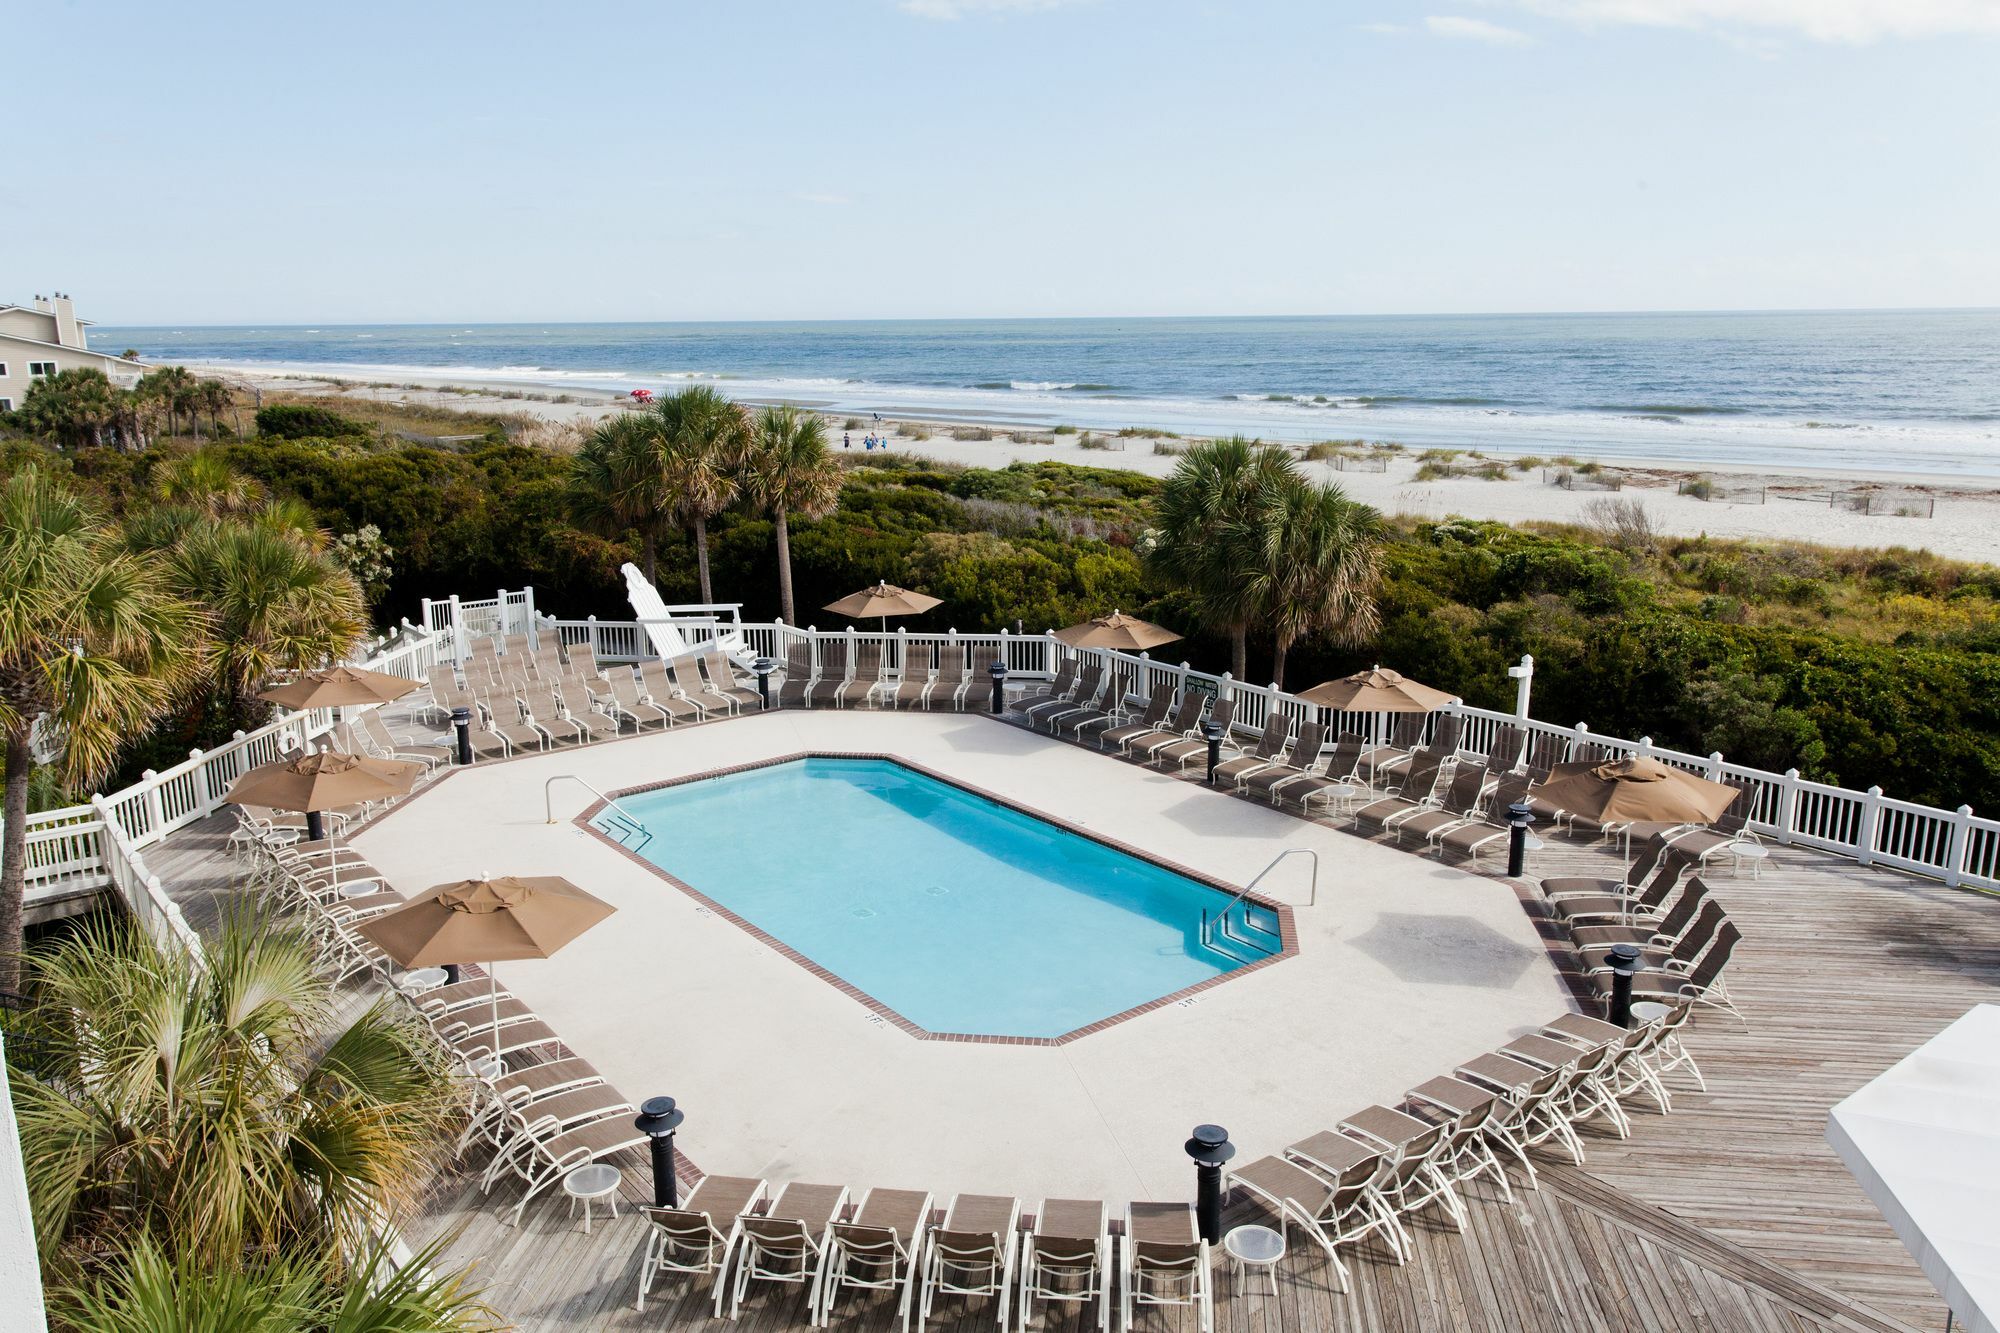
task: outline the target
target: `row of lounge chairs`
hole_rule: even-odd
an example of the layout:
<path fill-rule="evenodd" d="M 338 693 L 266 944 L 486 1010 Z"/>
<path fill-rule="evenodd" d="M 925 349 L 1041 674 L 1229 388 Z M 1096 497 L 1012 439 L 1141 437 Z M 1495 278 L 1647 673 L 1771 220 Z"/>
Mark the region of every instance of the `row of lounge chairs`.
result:
<path fill-rule="evenodd" d="M 1192 1307 L 1203 1333 L 1213 1333 L 1213 1300 L 1208 1247 L 1198 1234 L 1193 1207 L 1184 1202 L 1129 1204 L 1117 1233 L 1102 1200 L 1043 1199 L 1028 1217 L 1015 1197 L 959 1193 L 940 1211 L 928 1191 L 875 1188 L 855 1201 L 846 1187 L 793 1181 L 774 1194 L 762 1178 L 711 1175 L 703 1178 L 678 1208 L 643 1207 L 649 1227 L 639 1276 L 638 1310 L 661 1277 L 711 1278 L 715 1313 L 735 1320 L 753 1285 L 789 1285 L 803 1290 L 809 1325 L 826 1326 L 844 1294 L 893 1293 L 901 1328 L 923 1327 L 942 1298 L 990 1299 L 999 1328 L 1027 1327 L 1039 1302 L 1095 1308 L 1098 1327 L 1109 1330 L 1115 1303 L 1119 1329 L 1130 1330 L 1139 1311 L 1152 1306 Z"/>
<path fill-rule="evenodd" d="M 992 699 L 989 669 L 998 656 L 997 648 L 948 643 L 939 647 L 936 665 L 907 659 L 893 672 L 880 642 L 866 639 L 855 643 L 851 658 L 846 638 L 820 640 L 817 654 L 811 641 L 798 640 L 788 646 L 776 702 L 779 707 L 826 708 L 869 707 L 955 711 L 983 709 Z"/>

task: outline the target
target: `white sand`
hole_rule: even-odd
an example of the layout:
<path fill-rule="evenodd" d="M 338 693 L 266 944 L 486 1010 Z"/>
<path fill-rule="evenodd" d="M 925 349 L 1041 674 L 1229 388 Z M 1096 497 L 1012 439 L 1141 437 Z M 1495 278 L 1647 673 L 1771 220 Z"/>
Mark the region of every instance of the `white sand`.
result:
<path fill-rule="evenodd" d="M 1670 535 L 1757 539 L 1860 548 L 1905 547 L 1965 560 L 2000 562 L 2000 482 L 1912 476 L 1902 483 L 1886 483 L 1881 475 L 1793 472 L 1781 475 L 1750 469 L 1705 468 L 1700 472 L 1725 490 L 1762 488 L 1763 504 L 1703 500 L 1676 493 L 1679 482 L 1695 474 L 1689 465 L 1665 458 L 1643 466 L 1616 465 L 1626 484 L 1618 496 L 1642 501 L 1656 530 Z M 1453 516 L 1504 521 L 1582 522 L 1587 507 L 1609 494 L 1601 490 L 1569 490 L 1544 482 L 1542 469 L 1491 481 L 1474 475 L 1416 482 L 1419 463 L 1408 453 L 1391 458 L 1386 472 L 1338 471 L 1329 463 L 1307 463 L 1308 470 L 1338 482 L 1350 495 L 1392 514 L 1438 519 Z M 554 394 L 509 385 L 505 390 L 463 378 L 411 377 L 411 382 L 457 385 L 475 392 L 330 386 L 325 379 L 287 372 L 246 371 L 238 367 L 197 367 L 202 372 L 269 389 L 340 394 L 473 412 L 518 413 L 554 421 L 591 421 L 631 406 L 623 396 L 600 390 L 566 390 L 570 403 L 552 402 Z M 1154 438 L 1109 439 L 1109 449 L 1083 449 L 1075 436 L 1033 435 L 1052 444 L 953 440 L 943 424 L 927 441 L 893 433 L 889 449 L 972 466 L 999 467 L 1018 461 L 1054 461 L 1164 475 L 1174 467 L 1174 456 L 1154 452 Z M 1830 495 L 1859 487 L 1934 501 L 1932 517 L 1910 517 L 1893 512 L 1864 514 L 1830 504 Z M 838 415 L 828 420 L 836 447 L 845 433 L 853 438 L 849 457 L 860 455 L 866 430 L 843 432 Z"/>

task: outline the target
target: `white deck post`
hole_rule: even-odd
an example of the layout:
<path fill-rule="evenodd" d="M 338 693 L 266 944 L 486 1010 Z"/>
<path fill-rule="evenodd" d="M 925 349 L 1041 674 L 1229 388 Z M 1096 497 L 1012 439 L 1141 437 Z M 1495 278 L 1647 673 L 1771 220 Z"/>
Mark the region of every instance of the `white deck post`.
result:
<path fill-rule="evenodd" d="M 1779 806 L 1775 813 L 1777 837 L 1781 844 L 1792 844 L 1795 823 L 1798 785 L 1800 774 L 1796 768 L 1791 768 L 1781 775 L 1779 786 Z"/>
<path fill-rule="evenodd" d="M 1721 781 L 1724 758 L 1721 752 L 1717 751 L 1711 753 L 1708 757 L 1708 761 L 1706 775 L 1710 780 Z"/>
<path fill-rule="evenodd" d="M 202 763 L 204 752 L 197 747 L 189 750 L 189 759 L 195 766 L 192 772 L 197 807 L 204 816 L 215 808 L 215 801 L 208 779 L 207 766 Z"/>
<path fill-rule="evenodd" d="M 1947 887 L 1957 888 L 1963 881 L 1969 841 L 1969 824 L 1973 811 L 1969 805 L 1962 804 L 1955 811 L 1950 824 L 1950 838 L 1943 873 L 1943 881 Z"/>
<path fill-rule="evenodd" d="M 1883 790 L 1878 786 L 1871 786 L 1861 797 L 1856 853 L 1857 859 L 1864 865 L 1873 864 L 1876 858 L 1875 842 Z"/>
<path fill-rule="evenodd" d="M 1532 655 L 1524 654 L 1517 666 L 1508 669 L 1508 675 L 1516 680 L 1516 699 L 1515 718 L 1525 721 L 1529 719 L 1534 663 Z"/>
<path fill-rule="evenodd" d="M 46 1321 L 37 1248 L 14 1109 L 7 1082 L 6 1061 L 0 1057 L 0 1325 L 26 1333 L 46 1333 Z"/>
<path fill-rule="evenodd" d="M 150 769 L 142 771 L 142 782 L 145 788 L 145 802 L 147 813 L 149 836 L 158 836 L 164 823 L 163 808 L 156 771 Z"/>

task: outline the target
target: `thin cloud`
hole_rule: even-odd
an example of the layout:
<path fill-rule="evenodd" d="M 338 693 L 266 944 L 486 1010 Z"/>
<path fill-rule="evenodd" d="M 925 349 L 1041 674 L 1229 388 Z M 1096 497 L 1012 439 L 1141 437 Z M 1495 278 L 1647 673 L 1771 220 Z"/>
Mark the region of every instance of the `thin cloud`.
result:
<path fill-rule="evenodd" d="M 1077 0 L 899 0 L 898 7 L 908 14 L 932 20 L 955 20 L 969 15 L 984 14 L 997 15 L 1046 12 L 1079 2 Z"/>
<path fill-rule="evenodd" d="M 1372 34 L 1398 36 L 1409 35 L 1413 30 L 1405 25 L 1386 22 L 1371 22 L 1358 25 L 1358 30 Z"/>
<path fill-rule="evenodd" d="M 845 206 L 852 203 L 851 197 L 842 194 L 826 192 L 808 192 L 798 192 L 795 196 L 799 201 L 820 206 Z"/>
<path fill-rule="evenodd" d="M 1993 0 L 1513 0 L 1527 10 L 1583 25 L 1632 25 L 1736 33 L 1746 30 L 1799 35 L 1815 41 L 1861 45 L 1884 39 L 1914 39 L 1962 35 L 2000 35 L 2000 5 Z"/>
<path fill-rule="evenodd" d="M 1532 44 L 1533 40 L 1528 34 L 1480 19 L 1460 16 L 1429 16 L 1424 19 L 1425 29 L 1432 35 L 1454 39 L 1475 41 L 1493 45 L 1518 47 Z"/>

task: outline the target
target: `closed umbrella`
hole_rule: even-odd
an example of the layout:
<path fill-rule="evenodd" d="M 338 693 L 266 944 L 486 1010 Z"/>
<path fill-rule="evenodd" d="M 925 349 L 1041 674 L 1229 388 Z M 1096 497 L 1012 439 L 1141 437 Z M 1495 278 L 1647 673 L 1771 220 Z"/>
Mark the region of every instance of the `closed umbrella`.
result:
<path fill-rule="evenodd" d="M 1710 780 L 1650 758 L 1630 757 L 1618 760 L 1573 762 L 1555 765 L 1548 780 L 1532 788 L 1529 794 L 1572 814 L 1586 817 L 1600 824 L 1708 824 L 1720 817 L 1741 794 L 1739 788 Z"/>
<path fill-rule="evenodd" d="M 260 692 L 256 697 L 296 709 L 382 704 L 396 700 L 418 688 L 417 683 L 402 677 L 351 666 L 340 666 L 328 669 L 304 672 L 296 680 Z"/>
<path fill-rule="evenodd" d="M 886 618 L 920 614 L 941 604 L 941 599 L 888 584 L 883 580 L 873 587 L 856 592 L 824 606 L 824 610 L 853 619 L 879 618 L 886 633 Z"/>
<path fill-rule="evenodd" d="M 1183 638 L 1178 633 L 1148 621 L 1115 610 L 1110 615 L 1099 617 L 1053 632 L 1057 640 L 1073 648 L 1084 649 L 1106 649 L 1129 652 L 1144 651 Z"/>
<path fill-rule="evenodd" d="M 1298 696 L 1304 701 L 1337 711 L 1410 713 L 1432 711 L 1452 702 L 1456 696 L 1408 678 L 1392 669 L 1376 666 L 1369 669 L 1312 687 Z"/>
<path fill-rule="evenodd" d="M 493 1008 L 494 1049 L 499 1049 L 496 962 L 547 958 L 616 909 L 561 877 L 510 877 L 463 880 L 436 885 L 401 906 L 361 924 L 358 930 L 406 970 L 477 960 L 487 965 Z"/>

